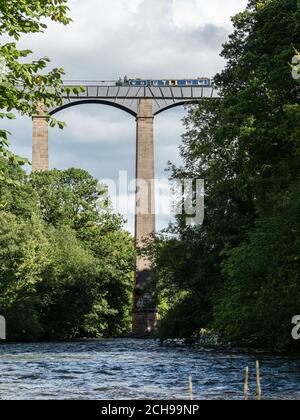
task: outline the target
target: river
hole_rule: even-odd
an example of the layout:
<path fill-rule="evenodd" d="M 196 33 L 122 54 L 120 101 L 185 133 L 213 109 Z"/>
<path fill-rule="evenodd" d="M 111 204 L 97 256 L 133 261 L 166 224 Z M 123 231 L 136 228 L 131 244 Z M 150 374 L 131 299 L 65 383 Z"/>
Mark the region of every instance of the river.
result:
<path fill-rule="evenodd" d="M 116 339 L 112 340 L 87 340 L 71 342 L 22 344 L 0 344 L 0 399 L 157 399 L 188 399 L 188 380 L 190 373 L 193 377 L 194 399 L 243 399 L 243 379 L 245 366 L 250 366 L 250 393 L 255 398 L 255 361 L 259 359 L 261 367 L 263 398 L 270 399 L 300 399 L 300 360 L 298 356 L 262 354 L 249 354 L 182 347 L 162 347 L 154 340 Z"/>

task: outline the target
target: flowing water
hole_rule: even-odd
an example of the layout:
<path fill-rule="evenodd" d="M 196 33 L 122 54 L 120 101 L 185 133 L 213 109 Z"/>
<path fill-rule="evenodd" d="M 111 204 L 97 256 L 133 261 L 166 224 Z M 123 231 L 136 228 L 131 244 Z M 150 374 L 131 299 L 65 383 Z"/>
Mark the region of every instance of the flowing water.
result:
<path fill-rule="evenodd" d="M 116 340 L 88 340 L 60 343 L 16 344 L 0 344 L 0 399 L 153 399 L 188 399 L 188 380 L 190 373 L 193 377 L 194 399 L 243 399 L 244 368 L 250 366 L 250 392 L 255 398 L 255 363 L 258 358 L 261 364 L 261 370 L 263 397 L 267 399 L 300 399 L 300 360 L 299 356 L 260 354 L 248 354 L 181 347 L 162 347 L 154 340 L 114 339 Z"/>

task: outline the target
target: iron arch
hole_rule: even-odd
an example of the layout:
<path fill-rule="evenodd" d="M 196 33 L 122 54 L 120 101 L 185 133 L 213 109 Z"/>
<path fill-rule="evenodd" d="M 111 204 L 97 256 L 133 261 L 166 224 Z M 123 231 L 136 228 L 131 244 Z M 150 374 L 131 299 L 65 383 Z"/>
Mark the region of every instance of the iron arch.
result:
<path fill-rule="evenodd" d="M 61 106 L 56 108 L 50 112 L 50 115 L 53 115 L 65 109 L 75 106 L 87 104 L 96 104 L 105 105 L 109 106 L 114 107 L 128 113 L 134 117 L 136 118 L 137 117 L 137 113 L 130 109 L 125 106 L 118 103 L 99 99 L 88 99 L 86 100 L 80 100 L 72 102 L 69 102 Z"/>
<path fill-rule="evenodd" d="M 171 104 L 163 108 L 158 110 L 158 111 L 154 113 L 154 116 L 158 115 L 163 112 L 176 107 L 188 105 L 196 104 L 200 101 L 198 100 L 191 100 L 189 101 L 182 101 Z"/>

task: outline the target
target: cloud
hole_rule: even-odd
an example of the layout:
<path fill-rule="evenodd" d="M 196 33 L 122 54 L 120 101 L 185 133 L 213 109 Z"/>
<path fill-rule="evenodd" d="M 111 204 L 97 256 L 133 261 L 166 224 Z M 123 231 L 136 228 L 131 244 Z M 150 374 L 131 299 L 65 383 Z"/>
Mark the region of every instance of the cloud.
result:
<path fill-rule="evenodd" d="M 238 0 L 212 0 L 208 1 L 198 0 L 173 0 L 173 17 L 175 25 L 182 27 L 197 27 L 206 25 L 208 22 L 213 25 L 220 26 L 225 28 L 231 30 L 231 24 L 230 17 L 241 11 L 246 5 L 248 1 Z"/>
<path fill-rule="evenodd" d="M 70 0 L 70 13 L 74 23 L 66 27 L 50 22 L 45 34 L 26 35 L 23 39 L 20 46 L 32 49 L 35 57 L 48 55 L 52 61 L 52 65 L 66 68 L 66 79 L 77 79 L 112 80 L 124 75 L 135 77 L 150 78 L 212 76 L 223 68 L 224 62 L 219 56 L 222 46 L 232 29 L 230 17 L 246 6 L 247 0 L 144 0 Z M 130 177 L 134 177 L 135 165 L 135 123 L 133 118 L 113 108 L 96 105 L 87 105 L 68 109 L 56 116 L 68 122 L 68 128 L 63 131 L 50 130 L 50 167 L 65 168 L 76 166 L 89 170 L 97 179 L 108 178 L 117 179 L 119 170 L 127 170 Z M 164 171 L 168 160 L 179 163 L 178 146 L 180 142 L 180 137 L 184 130 L 181 121 L 185 111 L 178 108 L 159 115 L 155 120 L 156 177 L 160 178 L 166 175 Z M 13 140 L 14 150 L 21 155 L 31 158 L 31 119 L 20 118 L 16 121 L 9 122 L 7 126 L 14 134 Z M 159 228 L 167 224 L 167 219 L 163 217 L 158 220 Z M 133 217 L 128 225 L 133 232 Z"/>
<path fill-rule="evenodd" d="M 148 77 L 176 77 L 206 75 L 212 75 L 223 66 L 223 62 L 219 55 L 221 47 L 231 29 L 230 16 L 242 8 L 246 1 L 242 0 L 212 0 L 208 2 L 201 0 L 137 0 L 126 2 L 122 0 L 70 0 L 70 12 L 74 22 L 67 28 L 51 22 L 45 34 L 25 37 L 24 46 L 31 46 L 37 55 L 49 54 L 55 65 L 64 66 L 68 78 L 96 79 L 115 78 L 121 75 Z"/>
<path fill-rule="evenodd" d="M 133 179 L 135 172 L 135 152 L 136 130 L 134 118 L 118 110 L 96 105 L 87 105 L 83 107 L 70 108 L 62 112 L 59 117 L 67 122 L 67 128 L 63 131 L 56 129 L 50 131 L 50 162 L 52 167 L 63 167 L 76 166 L 83 167 L 91 171 L 98 179 L 107 178 L 117 179 L 120 170 L 126 170 Z M 168 160 L 179 163 L 178 147 L 183 129 L 181 120 L 184 114 L 183 109 L 178 108 L 159 115 L 155 120 L 154 126 L 156 166 L 156 177 L 160 178 L 166 176 L 165 170 Z"/>
<path fill-rule="evenodd" d="M 128 118 L 123 112 L 118 111 L 114 112 L 99 106 L 85 105 L 86 109 L 84 110 L 79 106 L 73 109 L 69 109 L 59 116 L 67 123 L 67 129 L 71 130 L 68 134 L 72 135 L 72 141 L 84 145 L 91 145 L 94 143 L 101 143 L 102 147 L 110 146 L 115 142 L 125 139 L 131 139 L 130 144 L 134 147 L 135 129 L 135 120 L 131 117 Z M 55 135 L 60 137 L 65 133 L 56 130 Z"/>

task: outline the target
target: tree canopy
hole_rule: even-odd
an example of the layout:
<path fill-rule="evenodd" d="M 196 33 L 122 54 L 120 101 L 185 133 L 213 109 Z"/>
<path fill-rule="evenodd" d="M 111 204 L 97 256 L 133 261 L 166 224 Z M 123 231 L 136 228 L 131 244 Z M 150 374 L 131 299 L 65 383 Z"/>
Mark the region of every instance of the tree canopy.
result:
<path fill-rule="evenodd" d="M 131 327 L 131 316 L 134 261 L 134 246 L 130 234 L 123 229 L 123 219 L 112 211 L 105 188 L 101 185 L 85 171 L 73 168 L 65 171 L 56 170 L 28 175 L 21 169 L 8 162 L 4 162 L 13 184 L 0 183 L 0 313 L 7 319 L 8 338 L 18 340 L 43 339 L 65 339 L 85 336 L 90 337 L 115 336 L 127 333 Z"/>
<path fill-rule="evenodd" d="M 36 60 L 29 60 L 32 50 L 23 50 L 18 47 L 18 42 L 23 34 L 43 32 L 47 27 L 47 19 L 66 25 L 72 20 L 67 16 L 68 11 L 67 0 L 10 0 L 0 2 L 0 35 L 3 39 L 0 44 L 0 119 L 15 119 L 15 112 L 30 116 L 37 114 L 38 104 L 44 104 L 46 108 L 61 104 L 63 88 L 61 78 L 64 73 L 62 68 L 47 69 L 50 61 L 47 56 Z M 23 164 L 25 160 L 14 155 L 9 149 L 9 133 L 5 130 L 0 128 L 0 155 L 17 164 Z M 0 179 L 8 179 L 3 162 L 0 168 Z M 64 124 L 49 116 L 51 125 L 58 124 L 62 129 Z"/>
<path fill-rule="evenodd" d="M 203 225 L 195 228 L 185 227 L 184 218 L 179 218 L 173 230 L 178 233 L 177 239 L 158 242 L 156 252 L 161 291 L 166 301 L 160 329 L 161 338 L 178 335 L 187 338 L 197 335 L 202 328 L 215 331 L 227 342 L 257 346 L 287 347 L 295 344 L 290 337 L 290 323 L 299 306 L 296 289 L 299 284 L 299 223 L 296 216 L 299 212 L 300 153 L 299 144 L 299 81 L 292 77 L 290 64 L 295 48 L 299 51 L 300 29 L 300 9 L 298 0 L 267 0 L 259 2 L 251 0 L 246 10 L 233 18 L 234 31 L 223 48 L 222 55 L 226 60 L 226 68 L 214 78 L 214 82 L 222 97 L 219 101 L 205 100 L 189 109 L 185 122 L 186 131 L 180 149 L 184 164 L 181 168 L 171 167 L 174 178 L 205 179 L 205 219 Z"/>

